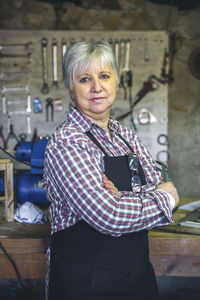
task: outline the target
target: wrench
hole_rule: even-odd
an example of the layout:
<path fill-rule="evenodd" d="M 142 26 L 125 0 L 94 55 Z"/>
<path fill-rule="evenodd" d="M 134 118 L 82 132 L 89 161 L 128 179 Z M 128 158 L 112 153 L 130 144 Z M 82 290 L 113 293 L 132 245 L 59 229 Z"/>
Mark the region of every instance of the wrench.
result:
<path fill-rule="evenodd" d="M 7 109 L 6 108 L 6 96 L 4 95 L 2 95 L 2 102 L 3 110 L 3 114 L 6 114 Z"/>
<path fill-rule="evenodd" d="M 119 72 L 120 76 L 122 75 L 122 71 L 125 63 L 124 64 L 125 54 L 125 41 L 126 40 L 122 39 L 120 41 L 120 57 Z"/>
<path fill-rule="evenodd" d="M 115 40 L 115 53 L 116 65 L 118 69 L 119 66 L 119 41 L 117 40 Z"/>
<path fill-rule="evenodd" d="M 23 91 L 27 91 L 25 92 L 29 93 L 29 86 L 27 85 L 28 86 L 16 87 L 7 87 L 3 86 L 1 90 L 2 95 L 3 94 L 7 92 Z"/>
<path fill-rule="evenodd" d="M 47 94 L 49 91 L 48 82 L 47 65 L 47 51 L 48 39 L 45 37 L 43 37 L 41 41 L 42 51 L 42 73 L 43 81 L 43 85 L 41 89 L 41 91 L 43 94 Z"/>
<path fill-rule="evenodd" d="M 8 114 L 8 127 L 10 126 L 11 122 L 11 117 L 14 115 L 26 115 L 27 123 L 27 133 L 30 134 L 31 132 L 31 125 L 30 114 L 26 112 L 28 111 L 26 110 L 16 111 L 16 110 L 14 111 L 9 111 Z"/>
<path fill-rule="evenodd" d="M 0 50 L 7 49 L 20 49 L 22 48 L 29 49 L 32 44 L 32 42 L 26 42 L 28 43 L 14 44 L 0 44 Z"/>
<path fill-rule="evenodd" d="M 63 38 L 62 41 L 62 55 L 63 57 L 65 53 L 67 49 L 67 47 L 66 40 Z"/>
<path fill-rule="evenodd" d="M 57 42 L 55 38 L 54 38 L 52 42 L 52 53 L 53 69 L 53 80 L 52 87 L 55 89 L 59 88 L 58 87 L 58 79 L 57 64 Z"/>
<path fill-rule="evenodd" d="M 148 40 L 146 37 L 144 40 L 144 61 L 147 62 L 150 60 L 149 55 L 149 53 Z"/>
<path fill-rule="evenodd" d="M 27 114 L 27 133 L 30 134 L 31 134 L 31 123 L 30 114 Z"/>
<path fill-rule="evenodd" d="M 126 43 L 126 47 L 125 60 L 125 66 L 124 70 L 127 71 L 129 71 L 129 67 L 130 55 L 130 39 L 127 39 L 125 43 Z"/>
<path fill-rule="evenodd" d="M 31 95 L 30 92 L 27 96 L 27 109 L 26 110 L 28 114 L 31 113 Z"/>
<path fill-rule="evenodd" d="M 30 77 L 30 72 L 22 71 L 18 71 L 20 72 L 0 72 L 0 82 L 9 83 L 15 83 L 24 79 L 26 79 Z"/>
<path fill-rule="evenodd" d="M 149 75 L 148 81 L 144 82 L 143 85 L 143 86 L 136 95 L 133 103 L 131 103 L 130 108 L 130 110 L 117 118 L 118 121 L 123 119 L 130 115 L 131 114 L 133 109 L 142 99 L 148 92 L 153 91 L 157 89 L 158 89 L 159 85 L 157 84 L 156 79 L 152 74 L 150 77 Z"/>
<path fill-rule="evenodd" d="M 30 51 L 29 53 L 23 54 L 15 54 L 11 53 L 13 54 L 4 53 L 0 53 L 0 58 L 26 58 L 31 59 L 32 54 Z"/>

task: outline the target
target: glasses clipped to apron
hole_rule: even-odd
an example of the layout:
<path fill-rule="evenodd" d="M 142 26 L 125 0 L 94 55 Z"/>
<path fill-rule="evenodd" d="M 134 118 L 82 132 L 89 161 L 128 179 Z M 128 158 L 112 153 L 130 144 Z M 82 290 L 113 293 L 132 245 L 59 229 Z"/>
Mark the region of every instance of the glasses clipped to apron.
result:
<path fill-rule="evenodd" d="M 105 154 L 104 159 L 105 174 L 109 180 L 111 180 L 119 191 L 132 191 L 135 193 L 140 193 L 142 190 L 142 186 L 146 184 L 146 180 L 144 172 L 142 167 L 136 155 L 133 151 L 131 147 L 121 135 L 119 136 L 124 142 L 130 150 L 131 154 L 127 155 L 117 156 L 109 156 L 101 145 L 92 134 L 89 130 L 86 134 L 97 146 L 101 151 Z"/>
<path fill-rule="evenodd" d="M 140 193 L 142 189 L 142 186 L 138 170 L 139 168 L 139 162 L 137 157 L 135 153 L 131 153 L 128 157 L 128 161 L 129 167 L 133 174 L 131 181 L 132 188 L 133 192 L 138 193 Z"/>

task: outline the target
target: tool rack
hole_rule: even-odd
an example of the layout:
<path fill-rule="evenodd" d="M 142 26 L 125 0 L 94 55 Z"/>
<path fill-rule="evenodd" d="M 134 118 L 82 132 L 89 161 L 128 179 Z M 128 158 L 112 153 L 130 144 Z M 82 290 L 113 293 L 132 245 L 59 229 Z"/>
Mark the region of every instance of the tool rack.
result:
<path fill-rule="evenodd" d="M 40 135 L 49 135 L 54 131 L 56 127 L 66 119 L 66 114 L 72 105 L 62 79 L 62 60 L 65 50 L 73 43 L 78 41 L 95 39 L 104 39 L 110 42 L 116 57 L 119 70 L 121 75 L 127 74 L 128 70 L 132 72 L 132 86 L 119 85 L 117 93 L 117 98 L 111 112 L 112 116 L 116 118 L 130 110 L 129 93 L 132 95 L 134 101 L 137 96 L 139 91 L 149 87 L 149 77 L 153 75 L 158 78 L 167 75 L 168 61 L 168 33 L 164 31 L 58 31 L 49 30 L 39 31 L 18 31 L 6 30 L 0 30 L 0 90 L 1 94 L 0 105 L 6 101 L 7 105 L 19 99 L 26 99 L 27 95 L 20 96 L 16 99 L 14 93 L 9 92 L 1 93 L 2 90 L 6 91 L 5 87 L 28 87 L 28 94 L 31 99 L 31 107 L 26 101 L 23 110 L 15 105 L 14 110 L 23 111 L 23 115 L 15 114 L 12 111 L 4 113 L 0 112 L 1 122 L 4 132 L 4 137 L 9 130 L 8 117 L 10 117 L 11 122 L 14 126 L 14 130 L 17 135 L 25 131 L 29 140 L 32 136 L 34 129 L 38 127 Z M 149 90 L 138 104 L 134 107 L 133 114 L 124 118 L 119 122 L 133 129 L 133 123 L 135 123 L 138 135 L 150 151 L 154 159 L 158 159 L 157 155 L 160 153 L 159 160 L 166 162 L 168 155 L 168 145 L 162 145 L 157 142 L 157 137 L 163 134 L 167 136 L 168 132 L 168 86 L 167 82 L 156 82 L 157 87 Z M 50 98 L 53 100 L 53 118 L 51 115 L 52 111 L 49 112 L 48 119 L 46 109 L 52 108 L 48 106 L 46 100 Z M 34 98 L 41 104 L 40 110 L 34 112 Z M 3 49 L 3 45 L 7 45 L 8 49 Z M 17 45 L 15 49 L 12 48 L 14 44 Z M 6 84 L 6 77 L 8 80 Z"/>

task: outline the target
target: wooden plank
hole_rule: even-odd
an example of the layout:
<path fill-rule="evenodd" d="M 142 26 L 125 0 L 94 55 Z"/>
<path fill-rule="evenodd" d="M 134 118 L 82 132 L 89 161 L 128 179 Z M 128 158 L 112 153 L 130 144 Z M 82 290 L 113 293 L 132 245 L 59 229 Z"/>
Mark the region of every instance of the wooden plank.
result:
<path fill-rule="evenodd" d="M 180 239 L 172 238 L 162 238 L 150 237 L 149 239 L 149 243 L 150 251 L 152 255 L 164 255 L 169 256 L 173 255 L 182 256 L 188 255 L 189 256 L 200 256 L 200 239 L 192 239 L 178 238 Z"/>
<path fill-rule="evenodd" d="M 23 253 L 33 253 L 37 252 L 42 253 L 46 253 L 49 243 L 49 237 L 47 237 L 43 238 L 0 238 L 0 242 L 1 242 L 3 246 L 6 250 L 8 254 Z M 0 252 L 1 255 L 3 253 L 1 249 Z"/>
<path fill-rule="evenodd" d="M 154 267 L 155 272 L 157 276 L 176 276 L 195 277 L 200 277 L 200 256 L 196 256 L 172 255 L 171 256 L 167 255 L 152 255 L 151 253 L 150 258 L 151 262 Z"/>
<path fill-rule="evenodd" d="M 0 159 L 0 166 L 2 164 L 6 164 L 11 162 L 10 159 Z"/>
<path fill-rule="evenodd" d="M 5 198 L 6 196 L 5 205 L 5 215 L 6 221 L 11 222 L 13 221 L 14 217 L 14 202 L 13 183 L 13 163 L 7 163 L 6 165 L 6 169 L 4 173 L 4 177 L 5 183 L 4 182 L 5 188 Z"/>
<path fill-rule="evenodd" d="M 0 171 L 5 171 L 6 169 L 6 165 L 4 164 L 0 164 Z"/>
<path fill-rule="evenodd" d="M 6 197 L 5 196 L 1 196 L 0 199 L 0 201 L 5 201 Z"/>
<path fill-rule="evenodd" d="M 45 238 L 34 238 L 36 239 L 22 238 L 17 239 L 15 238 L 1 238 L 0 241 L 7 253 L 15 263 L 20 274 L 21 278 L 31 279 L 32 278 L 44 278 L 46 273 L 46 251 L 48 247 L 49 243 L 49 237 Z M 1 249 L 0 252 L 0 278 L 16 278 L 16 273 L 13 266 L 7 257 Z"/>
<path fill-rule="evenodd" d="M 12 254 L 12 258 L 16 265 L 19 271 L 21 278 L 29 279 L 38 278 L 44 278 L 46 273 L 46 254 L 42 253 L 33 253 L 29 254 Z M 0 255 L 0 266 L 1 264 L 0 273 L 0 278 L 17 278 L 15 270 L 13 266 L 6 256 Z"/>

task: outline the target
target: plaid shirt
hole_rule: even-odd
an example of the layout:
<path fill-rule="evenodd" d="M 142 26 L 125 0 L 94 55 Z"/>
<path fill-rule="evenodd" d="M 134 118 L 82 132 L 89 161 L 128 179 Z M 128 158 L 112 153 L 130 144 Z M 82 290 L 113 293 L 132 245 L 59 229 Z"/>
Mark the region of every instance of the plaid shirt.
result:
<path fill-rule="evenodd" d="M 84 220 L 101 233 L 117 236 L 130 232 L 138 231 L 172 223 L 172 211 L 168 195 L 163 191 L 158 191 L 154 189 L 162 180 L 159 172 L 156 168 L 150 154 L 138 138 L 135 132 L 121 125 L 110 117 L 109 122 L 109 128 L 112 134 L 112 140 L 104 129 L 93 123 L 79 112 L 76 108 L 72 108 L 68 115 L 67 119 L 56 131 L 49 140 L 46 150 L 45 156 L 44 183 L 48 198 L 51 202 L 49 211 L 52 233 L 66 228 L 74 224 L 80 220 Z M 120 192 L 121 196 L 119 197 L 109 191 L 102 183 L 102 177 L 104 170 L 104 153 L 86 136 L 85 132 L 90 130 L 109 156 L 117 156 L 130 154 L 130 150 L 119 136 L 118 133 L 129 143 L 136 154 L 143 168 L 147 183 L 143 186 L 141 194 L 135 194 L 131 191 L 124 191 Z"/>

